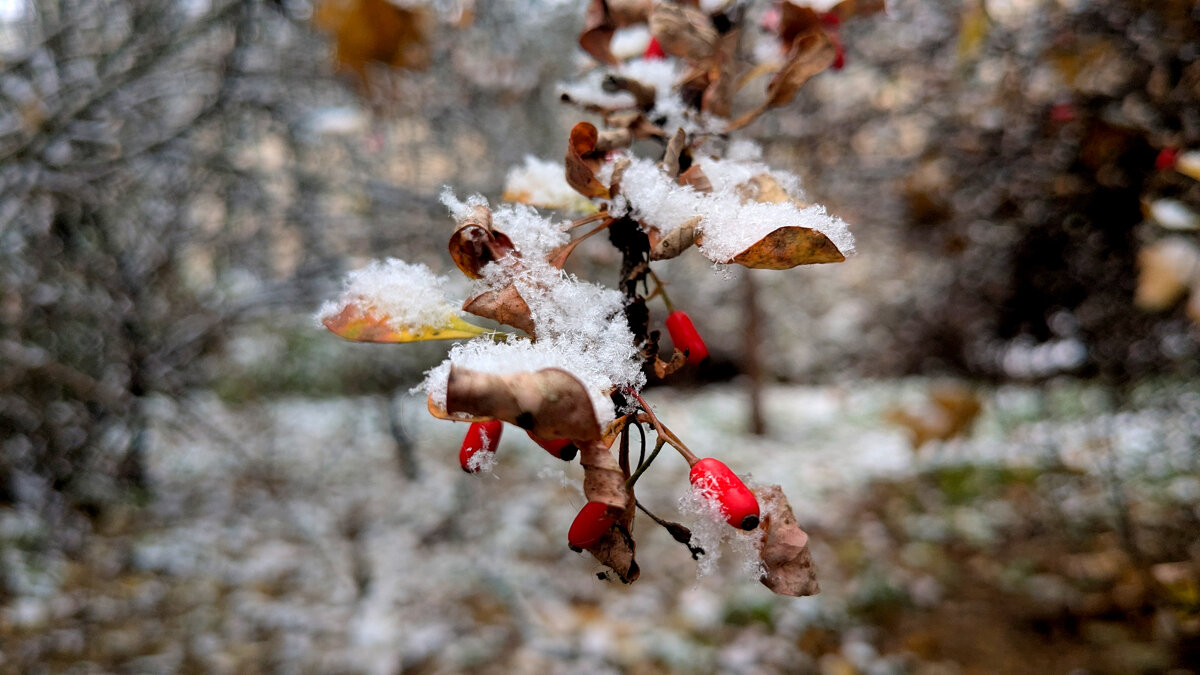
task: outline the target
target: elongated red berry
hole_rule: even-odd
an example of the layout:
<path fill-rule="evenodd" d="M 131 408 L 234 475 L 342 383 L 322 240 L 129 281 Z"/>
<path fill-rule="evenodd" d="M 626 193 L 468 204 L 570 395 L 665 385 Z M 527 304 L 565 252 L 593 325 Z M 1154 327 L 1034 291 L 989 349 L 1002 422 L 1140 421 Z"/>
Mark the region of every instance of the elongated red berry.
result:
<path fill-rule="evenodd" d="M 706 345 L 686 313 L 680 310 L 675 310 L 670 313 L 666 319 L 666 325 L 675 347 L 687 353 L 687 362 L 694 365 L 699 363 L 708 357 L 709 353 Z"/>
<path fill-rule="evenodd" d="M 648 60 L 657 59 L 665 59 L 666 55 L 656 38 L 652 37 L 643 54 L 643 58 Z"/>
<path fill-rule="evenodd" d="M 492 421 L 472 423 L 465 437 L 459 453 L 460 464 L 463 470 L 470 473 L 478 472 L 483 466 L 485 461 L 489 460 L 494 454 L 499 443 L 504 422 L 497 420 Z"/>
<path fill-rule="evenodd" d="M 754 495 L 738 476 L 723 463 L 715 458 L 705 458 L 692 465 L 689 478 L 694 489 L 700 493 L 704 498 L 717 500 L 722 513 L 730 525 L 746 530 L 753 530 L 759 525 L 759 505 Z"/>
<path fill-rule="evenodd" d="M 1178 149 L 1172 146 L 1166 146 L 1160 150 L 1155 160 L 1155 168 L 1159 171 L 1164 171 L 1172 169 L 1176 166 L 1179 153 Z"/>
<path fill-rule="evenodd" d="M 581 550 L 589 547 L 599 542 L 611 529 L 615 525 L 616 519 L 609 511 L 610 506 L 602 502 L 592 501 L 584 505 L 575 518 L 568 531 L 568 545 L 575 550 Z"/>
<path fill-rule="evenodd" d="M 577 446 L 569 439 L 544 439 L 535 435 L 531 432 L 527 431 L 528 437 L 554 457 L 566 461 L 570 461 L 574 459 L 577 454 L 578 450 Z"/>

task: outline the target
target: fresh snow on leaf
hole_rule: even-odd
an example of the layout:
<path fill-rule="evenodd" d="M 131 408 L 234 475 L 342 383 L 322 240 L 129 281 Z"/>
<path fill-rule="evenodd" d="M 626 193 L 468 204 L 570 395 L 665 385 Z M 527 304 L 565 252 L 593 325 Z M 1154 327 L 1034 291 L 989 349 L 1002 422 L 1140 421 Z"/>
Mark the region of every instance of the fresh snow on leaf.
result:
<path fill-rule="evenodd" d="M 660 229 L 664 235 L 699 216 L 703 240 L 700 251 L 715 262 L 727 262 L 773 231 L 788 226 L 813 229 L 826 235 L 845 256 L 854 253 L 854 239 L 844 221 L 828 214 L 822 205 L 800 208 L 791 203 L 744 203 L 738 188 L 755 175 L 769 173 L 791 193 L 799 190 L 799 181 L 788 173 L 769 171 L 765 165 L 717 160 L 701 160 L 700 166 L 713 184 L 713 193 L 697 192 L 689 186 L 681 186 L 661 171 L 653 161 L 634 158 L 624 174 L 621 184 L 621 198 L 614 201 L 614 213 L 619 215 L 626 207 L 633 217 Z"/>
<path fill-rule="evenodd" d="M 596 209 L 592 203 L 570 187 L 565 178 L 565 168 L 562 162 L 542 160 L 532 155 L 526 155 L 523 165 L 511 168 L 506 177 L 503 195 L 504 200 L 544 208 L 562 209 L 577 212 L 592 212 Z"/>
<path fill-rule="evenodd" d="M 436 327 L 446 325 L 458 312 L 446 299 L 443 290 L 449 283 L 449 278 L 435 274 L 424 264 L 412 264 L 392 258 L 381 261 L 373 261 L 365 268 L 351 272 L 345 278 L 343 291 L 338 299 L 325 303 L 315 315 L 319 326 L 325 319 L 335 317 L 347 306 L 356 305 L 363 313 L 385 320 L 388 325 L 398 331 L 414 331 L 423 327 Z"/>
<path fill-rule="evenodd" d="M 483 278 L 475 282 L 472 295 L 513 285 L 528 305 L 536 327 L 536 341 L 514 338 L 502 343 L 479 340 L 456 345 L 442 364 L 428 372 L 422 387 L 439 406 L 445 407 L 450 364 L 477 371 L 498 374 L 535 371 L 546 368 L 560 368 L 574 375 L 587 389 L 601 424 L 615 418 L 613 405 L 608 395 L 614 387 L 628 385 L 639 389 L 645 382 L 636 345 L 624 317 L 624 298 L 619 291 L 581 280 L 546 263 L 547 254 L 570 240 L 560 227 L 526 205 L 503 205 L 492 213 L 493 228 L 508 235 L 521 255 L 488 264 L 482 271 Z M 453 211 L 463 205 L 447 190 L 442 198 Z M 479 202 L 472 196 L 467 203 L 473 205 Z"/>

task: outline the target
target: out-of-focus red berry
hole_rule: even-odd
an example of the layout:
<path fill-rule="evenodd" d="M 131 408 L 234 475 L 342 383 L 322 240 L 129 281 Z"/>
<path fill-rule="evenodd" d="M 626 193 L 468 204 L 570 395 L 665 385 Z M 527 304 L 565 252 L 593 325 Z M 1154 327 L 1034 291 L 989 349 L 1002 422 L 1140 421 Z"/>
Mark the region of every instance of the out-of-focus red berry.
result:
<path fill-rule="evenodd" d="M 652 37 L 643 54 L 643 59 L 665 59 L 666 55 L 656 38 Z"/>
<path fill-rule="evenodd" d="M 574 459 L 578 451 L 578 447 L 569 439 L 543 439 L 527 431 L 529 438 L 553 456 L 564 461 L 570 461 Z"/>
<path fill-rule="evenodd" d="M 713 458 L 704 458 L 691 467 L 689 479 L 692 485 L 704 498 L 716 500 L 720 506 L 721 511 L 730 525 L 745 530 L 753 530 L 758 526 L 760 512 L 758 502 L 754 495 L 739 477 L 722 462 Z"/>
<path fill-rule="evenodd" d="M 675 347 L 687 353 L 687 362 L 694 365 L 699 363 L 708 357 L 709 353 L 707 347 L 687 314 L 680 310 L 674 310 L 667 317 L 665 323 Z"/>
<path fill-rule="evenodd" d="M 1069 103 L 1058 103 L 1051 106 L 1049 114 L 1051 121 L 1058 123 L 1065 123 L 1073 121 L 1077 119 L 1077 112 L 1074 106 Z"/>
<path fill-rule="evenodd" d="M 464 439 L 459 454 L 460 464 L 463 470 L 472 473 L 478 472 L 485 457 L 479 455 L 479 453 L 495 453 L 503 430 L 503 422 L 498 420 L 472 423 Z"/>
<path fill-rule="evenodd" d="M 1172 146 L 1166 146 L 1160 150 L 1155 160 L 1155 169 L 1159 171 L 1165 171 L 1175 168 L 1178 158 L 1179 153 L 1178 149 Z"/>
<path fill-rule="evenodd" d="M 589 547 L 597 543 L 606 535 L 616 522 L 616 518 L 610 514 L 608 505 L 602 502 L 591 501 L 584 505 L 575 518 L 568 531 L 568 545 L 575 550 L 581 550 Z"/>

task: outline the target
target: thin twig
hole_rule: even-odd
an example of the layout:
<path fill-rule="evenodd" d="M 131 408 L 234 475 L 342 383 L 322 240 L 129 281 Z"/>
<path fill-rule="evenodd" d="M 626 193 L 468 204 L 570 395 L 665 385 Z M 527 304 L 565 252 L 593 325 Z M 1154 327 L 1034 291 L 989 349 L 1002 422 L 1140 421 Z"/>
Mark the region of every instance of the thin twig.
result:
<path fill-rule="evenodd" d="M 653 425 L 658 434 L 683 456 L 690 466 L 696 464 L 700 458 L 690 451 L 685 444 L 658 419 L 650 408 L 649 404 L 632 388 L 628 388 L 627 393 L 633 396 L 638 402 L 646 414 L 644 419 L 639 415 L 637 419 L 648 422 Z"/>

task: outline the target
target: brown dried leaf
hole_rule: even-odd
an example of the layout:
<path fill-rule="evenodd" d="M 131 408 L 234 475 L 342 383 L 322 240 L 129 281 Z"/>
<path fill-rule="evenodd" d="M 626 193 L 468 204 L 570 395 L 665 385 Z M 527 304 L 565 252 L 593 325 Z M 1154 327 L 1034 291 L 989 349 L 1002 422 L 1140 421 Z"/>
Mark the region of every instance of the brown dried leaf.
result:
<path fill-rule="evenodd" d="M 908 432 L 914 451 L 933 440 L 947 440 L 966 434 L 982 410 L 982 405 L 978 397 L 970 387 L 958 384 L 941 384 L 932 389 L 929 394 L 929 401 L 918 408 L 894 407 L 888 410 L 884 417 L 886 421 L 904 427 Z"/>
<path fill-rule="evenodd" d="M 740 48 L 741 30 L 736 29 L 720 36 L 714 55 L 713 64 L 710 70 L 710 81 L 702 96 L 701 110 L 726 119 L 731 115 L 733 98 L 739 84 L 737 55 Z"/>
<path fill-rule="evenodd" d="M 449 241 L 449 252 L 455 263 L 464 274 L 471 278 L 482 278 L 481 270 L 487 264 L 511 254 L 518 255 L 510 238 L 502 232 L 493 229 L 490 210 L 484 206 L 475 206 L 467 217 L 461 221 Z"/>
<path fill-rule="evenodd" d="M 772 107 L 786 104 L 790 102 L 803 84 L 815 75 L 826 69 L 834 62 L 836 51 L 832 42 L 824 32 L 805 34 L 793 44 L 784 66 L 769 83 L 767 89 L 768 98 L 767 105 Z"/>
<path fill-rule="evenodd" d="M 432 396 L 427 396 L 427 409 L 434 418 L 450 421 L 463 422 L 478 422 L 489 421 L 493 418 L 481 416 L 474 416 L 461 413 L 457 414 L 450 413 L 443 408 L 437 405 L 433 400 Z"/>
<path fill-rule="evenodd" d="M 656 355 L 653 367 L 657 377 L 662 379 L 668 376 L 686 364 L 686 354 L 676 349 L 673 353 L 671 360 L 668 362 L 664 361 Z"/>
<path fill-rule="evenodd" d="M 578 442 L 599 439 L 602 432 L 587 390 L 573 375 L 561 369 L 554 368 L 500 375 L 451 366 L 447 388 L 447 412 L 463 413 L 500 419 L 514 424 L 543 438 L 568 438 Z"/>
<path fill-rule="evenodd" d="M 664 1 L 657 4 L 649 15 L 649 24 L 651 32 L 665 53 L 695 62 L 706 61 L 714 56 L 719 36 L 711 21 L 707 15 L 695 8 Z"/>
<path fill-rule="evenodd" d="M 635 111 L 613 112 L 605 115 L 605 124 L 611 128 L 617 128 L 628 129 L 634 140 L 643 140 L 651 138 L 666 138 L 667 134 L 662 128 L 649 121 L 643 113 Z"/>
<path fill-rule="evenodd" d="M 584 196 L 590 198 L 610 198 L 610 190 L 598 180 L 595 175 L 601 164 L 603 153 L 597 153 L 596 148 L 599 137 L 599 133 L 594 125 L 587 122 L 579 122 L 571 130 L 565 161 L 566 179 L 570 186 Z"/>
<path fill-rule="evenodd" d="M 599 132 L 596 139 L 594 150 L 594 154 L 602 160 L 605 153 L 618 149 L 628 148 L 632 143 L 634 139 L 632 131 L 627 128 L 620 128 L 616 129 L 609 129 Z"/>
<path fill-rule="evenodd" d="M 609 93 L 615 93 L 621 91 L 627 92 L 633 96 L 637 107 L 645 111 L 652 110 L 655 104 L 657 93 L 655 87 L 643 83 L 634 79 L 614 74 L 608 74 L 602 82 L 602 89 Z"/>
<path fill-rule="evenodd" d="M 703 172 L 699 165 L 692 165 L 678 177 L 677 182 L 681 185 L 688 185 L 698 192 L 702 192 L 707 193 L 712 191 L 712 186 L 711 182 Z"/>
<path fill-rule="evenodd" d="M 886 0 L 843 0 L 829 11 L 843 21 L 856 16 L 865 16 L 885 11 L 886 9 Z"/>
<path fill-rule="evenodd" d="M 1147 312 L 1160 312 L 1172 308 L 1188 291 L 1189 287 L 1200 283 L 1200 248 L 1189 239 L 1181 236 L 1172 236 L 1160 240 L 1141 249 L 1138 253 L 1138 278 L 1134 301 L 1135 306 Z"/>
<path fill-rule="evenodd" d="M 824 31 L 820 15 L 810 7 L 797 5 L 790 2 L 783 2 L 780 7 L 779 36 L 782 43 L 790 48 L 798 39 L 807 35 Z"/>
<path fill-rule="evenodd" d="M 697 229 L 702 217 L 696 216 L 670 232 L 666 236 L 662 236 L 660 231 L 656 229 L 649 229 L 648 236 L 651 247 L 650 260 L 664 260 L 673 258 L 678 256 L 692 246 L 697 243 Z"/>
<path fill-rule="evenodd" d="M 500 289 L 486 291 L 465 301 L 462 307 L 463 311 L 520 329 L 531 335 L 534 334 L 535 325 L 532 319 L 530 309 L 514 286 L 509 285 Z"/>
<path fill-rule="evenodd" d="M 687 135 L 683 128 L 679 127 L 671 137 L 666 146 L 660 166 L 667 176 L 674 178 L 679 175 L 681 154 L 686 146 Z"/>
<path fill-rule="evenodd" d="M 341 68 L 354 74 L 364 87 L 368 86 L 368 64 L 377 63 L 403 68 L 421 69 L 427 66 L 430 60 L 428 37 L 432 24 L 432 15 L 428 10 L 421 8 L 403 8 L 384 0 L 323 0 L 312 17 L 318 27 L 333 34 L 335 39 L 335 59 Z"/>
<path fill-rule="evenodd" d="M 629 534 L 635 510 L 634 496 L 625 486 L 626 476 L 606 443 L 601 439 L 579 444 L 580 460 L 585 472 L 583 488 L 585 497 L 589 502 L 596 501 L 609 505 L 609 513 L 617 516 L 617 523 L 603 539 L 587 549 L 596 559 L 613 570 L 622 582 L 630 583 L 638 578 L 640 572 L 634 557 L 635 543 Z"/>
<path fill-rule="evenodd" d="M 747 249 L 734 257 L 731 261 L 750 268 L 767 269 L 789 269 L 798 265 L 841 262 L 846 258 L 827 236 L 817 230 L 794 226 L 789 226 L 776 229 Z"/>
<path fill-rule="evenodd" d="M 588 54 L 602 63 L 616 65 L 620 61 L 611 53 L 610 46 L 615 29 L 646 21 L 650 11 L 651 0 L 592 0 L 586 16 L 584 29 L 579 38 L 579 44 Z"/>
<path fill-rule="evenodd" d="M 769 485 L 755 491 L 764 515 L 759 527 L 764 533 L 759 555 L 765 569 L 760 581 L 776 594 L 798 597 L 811 596 L 820 592 L 815 569 L 808 547 L 808 536 L 799 526 L 788 502 L 780 487 L 776 485 Z"/>
<path fill-rule="evenodd" d="M 612 183 L 610 187 L 610 193 L 615 196 L 620 192 L 620 186 L 624 173 L 631 164 L 631 160 L 625 156 L 615 162 L 612 174 Z"/>

